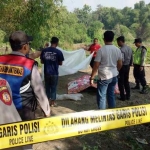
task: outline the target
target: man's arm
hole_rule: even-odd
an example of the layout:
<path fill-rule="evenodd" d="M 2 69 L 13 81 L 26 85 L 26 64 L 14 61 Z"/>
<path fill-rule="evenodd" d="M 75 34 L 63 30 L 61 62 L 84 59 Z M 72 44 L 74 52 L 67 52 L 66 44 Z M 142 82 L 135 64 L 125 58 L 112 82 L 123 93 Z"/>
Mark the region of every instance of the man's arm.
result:
<path fill-rule="evenodd" d="M 44 87 L 42 81 L 40 74 L 36 65 L 34 65 L 31 76 L 31 84 L 34 91 L 36 97 L 40 105 L 44 112 L 47 117 L 50 116 L 50 108 L 48 99 L 46 95 Z"/>
<path fill-rule="evenodd" d="M 37 52 L 33 52 L 29 53 L 29 58 L 34 59 L 38 58 L 41 54 L 41 51 L 35 51 Z"/>
<path fill-rule="evenodd" d="M 63 64 L 62 60 L 61 62 L 58 62 L 58 65 L 62 65 Z"/>
<path fill-rule="evenodd" d="M 12 113 L 14 117 L 13 121 L 15 118 L 15 122 L 20 121 L 21 121 L 21 118 L 14 104 L 12 95 L 12 91 L 10 86 L 8 82 L 6 82 L 6 85 L 11 97 L 12 103 L 12 105 L 8 107 L 11 107 L 9 109 L 11 114 Z M 8 121 L 9 121 L 9 120 L 8 119 Z M 6 123 L 6 122 L 5 121 L 5 123 Z"/>
<path fill-rule="evenodd" d="M 122 60 L 118 60 L 117 62 L 117 66 L 118 72 L 122 67 Z"/>
<path fill-rule="evenodd" d="M 44 64 L 43 57 L 43 50 L 40 55 L 41 64 Z"/>
<path fill-rule="evenodd" d="M 144 66 L 145 61 L 146 57 L 146 53 L 147 51 L 144 47 L 141 51 L 141 62 L 140 66 Z"/>
<path fill-rule="evenodd" d="M 90 83 L 93 84 L 93 81 L 96 74 L 100 65 L 100 62 L 96 62 L 95 60 L 94 65 L 92 71 L 91 78 L 90 79 Z"/>
<path fill-rule="evenodd" d="M 131 49 L 132 52 L 130 62 L 130 66 L 134 65 L 133 64 L 133 51 Z"/>
<path fill-rule="evenodd" d="M 100 65 L 102 55 L 102 51 L 100 50 L 99 49 L 95 58 L 94 65 L 92 71 L 91 78 L 90 79 L 90 83 L 93 84 L 94 76 L 95 76 Z"/>
<path fill-rule="evenodd" d="M 146 51 L 145 47 L 142 47 L 141 54 L 141 58 L 140 71 L 142 71 L 144 67 L 143 67 L 145 64 L 146 55 L 147 49 Z"/>
<path fill-rule="evenodd" d="M 58 57 L 58 65 L 62 65 L 64 60 L 64 57 L 62 52 L 60 51 L 59 50 Z"/>
<path fill-rule="evenodd" d="M 87 51 L 90 51 L 90 45 L 85 45 L 82 47 L 80 47 Z"/>

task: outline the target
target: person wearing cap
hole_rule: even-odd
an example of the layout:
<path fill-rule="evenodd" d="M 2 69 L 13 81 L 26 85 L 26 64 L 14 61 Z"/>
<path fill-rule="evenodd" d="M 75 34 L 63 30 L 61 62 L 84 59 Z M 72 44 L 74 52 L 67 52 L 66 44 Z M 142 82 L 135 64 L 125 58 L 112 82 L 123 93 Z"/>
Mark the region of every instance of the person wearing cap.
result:
<path fill-rule="evenodd" d="M 44 87 L 37 66 L 36 62 L 32 59 L 26 57 L 26 54 L 28 54 L 30 49 L 30 42 L 32 39 L 31 37 L 27 35 L 22 31 L 15 31 L 10 35 L 9 40 L 10 45 L 12 49 L 12 53 L 8 55 L 4 55 L 0 56 L 0 77 L 6 79 L 10 85 L 10 86 L 12 90 L 13 101 L 23 121 L 36 119 L 35 118 L 35 111 L 37 107 L 38 102 L 39 103 L 44 112 L 46 117 L 50 116 L 50 108 L 48 99 L 45 93 Z"/>
<path fill-rule="evenodd" d="M 118 85 L 120 93 L 120 97 L 118 97 L 118 99 L 123 101 L 131 99 L 130 98 L 130 92 L 129 77 L 130 66 L 132 63 L 132 51 L 130 47 L 125 44 L 125 40 L 124 36 L 121 36 L 117 38 L 117 43 L 120 48 L 122 54 L 123 60 L 123 65 L 121 69 L 119 70 L 118 81 Z M 126 96 L 125 94 L 126 92 Z"/>
<path fill-rule="evenodd" d="M 145 48 L 142 44 L 142 39 L 140 38 L 136 38 L 138 39 L 135 39 L 134 43 L 137 48 L 134 54 L 133 61 L 133 67 L 134 65 L 133 74 L 135 79 L 136 85 L 136 86 L 131 89 L 140 89 L 140 82 L 142 86 L 142 90 L 140 92 L 141 94 L 145 94 L 147 93 L 146 86 L 147 83 L 145 77 L 145 72 L 144 68 L 146 57 L 147 51 L 146 46 Z"/>
<path fill-rule="evenodd" d="M 64 62 L 64 57 L 62 53 L 59 49 L 55 48 L 58 46 L 59 40 L 57 37 L 52 37 L 51 40 L 51 46 L 44 49 L 42 52 L 40 57 L 41 61 L 44 65 L 44 77 L 45 81 L 46 93 L 48 97 L 50 102 L 50 106 L 57 106 L 56 102 L 55 104 L 56 96 L 56 90 L 58 81 L 58 77 L 59 73 L 58 71 L 59 65 L 62 65 L 63 60 Z"/>
<path fill-rule="evenodd" d="M 97 52 L 101 47 L 99 43 L 98 45 L 98 39 L 96 38 L 94 38 L 92 46 L 91 44 L 90 46 L 87 50 L 88 52 L 89 50 L 91 54 L 94 52 L 92 59 L 90 63 L 91 68 L 93 68 L 94 64 L 94 62 Z"/>

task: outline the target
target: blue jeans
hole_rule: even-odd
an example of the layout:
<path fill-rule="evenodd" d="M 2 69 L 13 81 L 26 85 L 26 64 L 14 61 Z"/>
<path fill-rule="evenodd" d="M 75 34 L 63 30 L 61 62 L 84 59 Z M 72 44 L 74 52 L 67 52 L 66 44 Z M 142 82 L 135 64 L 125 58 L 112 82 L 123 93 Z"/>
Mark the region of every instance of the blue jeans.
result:
<path fill-rule="evenodd" d="M 116 104 L 115 99 L 115 93 L 114 95 L 115 86 L 117 82 L 117 77 L 113 77 L 113 78 L 106 80 L 98 80 L 97 83 L 97 100 L 98 108 L 101 109 L 106 109 L 106 94 L 107 92 L 107 96 L 108 108 L 115 108 Z"/>
<path fill-rule="evenodd" d="M 50 76 L 45 76 L 45 84 L 46 92 L 48 99 L 52 100 L 56 100 L 56 93 L 58 80 L 58 76 L 56 75 L 48 75 Z"/>

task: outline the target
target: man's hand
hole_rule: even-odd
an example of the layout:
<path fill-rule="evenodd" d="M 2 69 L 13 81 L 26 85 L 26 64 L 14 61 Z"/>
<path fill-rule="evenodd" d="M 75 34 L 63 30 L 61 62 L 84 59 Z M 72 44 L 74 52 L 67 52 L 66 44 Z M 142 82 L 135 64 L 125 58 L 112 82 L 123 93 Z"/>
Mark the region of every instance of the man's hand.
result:
<path fill-rule="evenodd" d="M 94 79 L 91 79 L 90 77 L 90 85 L 93 85 L 94 83 Z"/>
<path fill-rule="evenodd" d="M 83 48 L 84 50 L 88 50 L 87 46 L 83 45 L 85 46 L 80 47 Z"/>
<path fill-rule="evenodd" d="M 94 78 L 97 72 L 98 68 L 100 64 L 100 62 L 96 62 L 95 60 L 94 64 L 94 68 L 93 66 L 92 73 L 90 79 L 90 83 L 91 85 L 94 84 Z"/>
<path fill-rule="evenodd" d="M 50 117 L 51 116 L 51 112 L 50 114 L 44 116 L 46 117 Z"/>
<path fill-rule="evenodd" d="M 140 69 L 140 71 L 143 71 L 143 68 L 145 67 L 141 66 Z"/>
<path fill-rule="evenodd" d="M 91 51 L 89 50 L 90 46 L 89 45 L 85 45 L 80 48 L 82 48 L 87 51 Z"/>

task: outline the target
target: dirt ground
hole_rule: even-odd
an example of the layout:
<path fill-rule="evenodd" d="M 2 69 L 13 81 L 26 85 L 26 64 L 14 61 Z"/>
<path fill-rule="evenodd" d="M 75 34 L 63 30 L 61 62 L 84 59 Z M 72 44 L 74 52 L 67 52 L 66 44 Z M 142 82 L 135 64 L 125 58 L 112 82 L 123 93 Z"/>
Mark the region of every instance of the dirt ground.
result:
<path fill-rule="evenodd" d="M 91 134 L 83 135 L 81 136 L 68 138 L 59 140 L 44 142 L 45 143 L 34 144 L 34 147 L 33 145 L 34 150 L 119 150 L 123 149 L 124 150 L 150 150 L 150 144 L 146 145 L 138 143 L 135 138 L 140 138 L 145 139 L 149 144 L 150 142 L 150 130 L 149 125 L 137 125 L 139 126 L 135 126 L 118 129 L 107 131 Z M 52 115 L 67 114 L 67 113 L 84 111 L 91 110 L 95 110 L 97 109 L 96 100 L 96 89 L 92 88 L 89 88 L 80 93 L 82 93 L 84 97 L 81 101 L 70 101 L 72 100 L 57 101 L 58 105 L 58 107 L 53 107 L 52 110 Z M 116 100 L 117 107 L 131 106 L 136 105 L 145 104 L 149 104 L 150 102 L 150 91 L 149 93 L 145 95 L 141 95 L 138 91 L 133 91 L 132 89 L 131 94 L 131 100 L 122 102 L 123 101 Z M 83 72 L 79 72 L 75 74 L 61 77 L 59 77 L 58 92 L 58 94 L 66 94 L 67 92 L 67 83 L 90 72 L 90 70 L 84 70 Z M 150 83 L 150 78 L 149 72 L 150 67 L 146 67 L 146 74 L 147 82 Z M 132 75 L 132 69 L 131 67 L 130 74 L 130 81 L 131 87 L 134 86 L 134 79 Z"/>

